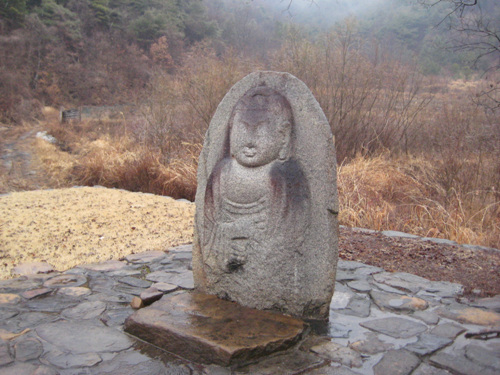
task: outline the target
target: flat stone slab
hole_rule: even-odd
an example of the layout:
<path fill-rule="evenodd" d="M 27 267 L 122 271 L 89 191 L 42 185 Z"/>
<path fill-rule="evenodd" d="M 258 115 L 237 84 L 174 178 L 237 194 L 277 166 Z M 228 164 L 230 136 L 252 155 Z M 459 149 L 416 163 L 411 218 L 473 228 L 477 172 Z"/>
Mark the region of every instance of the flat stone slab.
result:
<path fill-rule="evenodd" d="M 307 325 L 301 320 L 280 314 L 243 307 L 237 304 L 219 299 L 212 295 L 192 293 L 183 293 L 175 295 L 167 295 L 147 308 L 141 309 L 128 318 L 125 324 L 125 331 L 174 354 L 200 363 L 212 363 L 226 366 L 238 363 L 243 363 L 262 356 L 291 347 L 301 339 L 305 333 Z"/>
<path fill-rule="evenodd" d="M 387 318 L 378 319 L 360 323 L 361 326 L 369 329 L 376 332 L 382 333 L 389 336 L 396 338 L 409 338 L 426 331 L 427 327 L 423 324 L 407 319 L 396 317 L 389 317 Z"/>

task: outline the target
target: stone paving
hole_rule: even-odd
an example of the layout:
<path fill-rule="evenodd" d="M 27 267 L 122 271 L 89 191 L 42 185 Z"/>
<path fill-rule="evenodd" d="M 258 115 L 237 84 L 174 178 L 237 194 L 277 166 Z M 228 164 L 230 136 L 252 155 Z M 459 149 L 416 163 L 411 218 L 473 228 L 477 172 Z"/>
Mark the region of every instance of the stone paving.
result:
<path fill-rule="evenodd" d="M 153 286 L 162 293 L 184 293 L 193 288 L 190 245 L 184 245 L 165 252 L 148 252 L 131 255 L 122 260 L 81 266 L 62 273 L 56 272 L 23 276 L 18 278 L 0 281 L 0 375 L 147 374 L 304 374 L 410 374 L 414 375 L 475 374 L 500 374 L 500 337 L 494 332 L 500 330 L 500 296 L 470 302 L 460 297 L 462 286 L 446 282 L 434 282 L 411 274 L 386 272 L 382 269 L 356 262 L 339 261 L 336 289 L 331 306 L 330 322 L 322 326 L 311 326 L 312 331 L 300 345 L 292 350 L 271 356 L 241 368 L 229 368 L 191 363 L 135 339 L 123 332 L 124 321 L 134 311 L 130 302 L 147 301 Z"/>

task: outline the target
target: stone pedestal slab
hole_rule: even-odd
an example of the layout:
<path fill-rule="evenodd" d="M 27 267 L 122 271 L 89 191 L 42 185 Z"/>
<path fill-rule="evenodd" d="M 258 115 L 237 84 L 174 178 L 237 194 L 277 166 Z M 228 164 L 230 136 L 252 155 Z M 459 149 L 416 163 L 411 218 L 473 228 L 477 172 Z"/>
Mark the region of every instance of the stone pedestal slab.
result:
<path fill-rule="evenodd" d="M 193 293 L 183 293 L 174 296 L 167 295 L 147 308 L 141 309 L 129 317 L 125 323 L 125 331 L 143 340 L 182 357 L 199 363 L 213 363 L 225 366 L 247 362 L 267 354 L 286 349 L 298 342 L 305 333 L 307 325 L 301 320 L 280 314 L 243 307 L 235 303 L 222 300 L 212 295 Z"/>

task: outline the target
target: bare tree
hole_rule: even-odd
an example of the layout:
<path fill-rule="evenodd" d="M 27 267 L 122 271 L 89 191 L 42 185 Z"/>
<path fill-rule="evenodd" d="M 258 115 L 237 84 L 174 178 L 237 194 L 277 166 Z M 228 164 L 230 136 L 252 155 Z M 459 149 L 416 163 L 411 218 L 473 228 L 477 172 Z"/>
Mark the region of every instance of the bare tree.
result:
<path fill-rule="evenodd" d="M 500 65 L 500 11 L 495 1 L 481 0 L 418 0 L 422 4 L 429 6 L 447 3 L 449 7 L 446 14 L 440 23 L 448 22 L 449 27 L 452 32 L 451 49 L 457 51 L 463 51 L 475 53 L 474 67 L 484 69 L 484 76 L 488 82 L 475 96 L 474 101 L 494 111 L 500 109 L 500 80 L 498 76 Z"/>

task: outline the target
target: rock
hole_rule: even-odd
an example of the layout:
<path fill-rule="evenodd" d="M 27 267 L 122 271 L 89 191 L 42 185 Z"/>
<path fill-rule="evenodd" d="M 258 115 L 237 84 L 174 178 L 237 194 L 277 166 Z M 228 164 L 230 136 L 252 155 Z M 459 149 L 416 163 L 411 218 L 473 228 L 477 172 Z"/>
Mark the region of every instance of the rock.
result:
<path fill-rule="evenodd" d="M 133 344 L 133 340 L 123 333 L 115 329 L 107 327 L 97 322 L 82 321 L 76 322 L 58 321 L 56 322 L 42 325 L 36 328 L 36 332 L 42 339 L 47 341 L 58 348 L 62 351 L 74 354 L 80 354 L 106 352 L 116 352 L 130 348 Z"/>
<path fill-rule="evenodd" d="M 347 347 L 342 346 L 333 342 L 326 342 L 319 345 L 317 345 L 311 348 L 311 351 L 328 360 L 339 363 L 346 366 L 351 367 L 361 367 L 363 362 L 361 357 L 359 353 Z"/>
<path fill-rule="evenodd" d="M 140 264 L 156 262 L 161 260 L 166 256 L 165 252 L 161 251 L 147 251 L 143 252 L 129 255 L 125 257 L 125 258 L 128 262 L 136 264 Z"/>
<path fill-rule="evenodd" d="M 433 328 L 430 332 L 430 333 L 434 335 L 443 337 L 445 338 L 454 339 L 460 334 L 464 332 L 465 332 L 465 328 L 456 324 L 452 323 L 443 323 Z"/>
<path fill-rule="evenodd" d="M 103 313 L 106 308 L 106 303 L 99 301 L 95 301 L 91 302 L 84 302 L 76 306 L 62 311 L 62 315 L 67 318 L 76 320 L 80 320 L 93 319 L 97 317 Z"/>
<path fill-rule="evenodd" d="M 500 313 L 500 294 L 493 297 L 485 298 L 478 299 L 470 303 L 471 306 L 488 309 L 488 310 L 492 310 L 498 313 Z"/>
<path fill-rule="evenodd" d="M 439 321 L 439 316 L 436 314 L 432 312 L 428 311 L 420 311 L 416 310 L 411 316 L 415 318 L 417 318 L 423 321 L 428 324 L 432 325 L 436 325 Z"/>
<path fill-rule="evenodd" d="M 386 353 L 378 363 L 373 367 L 374 375 L 407 375 L 411 374 L 414 369 L 420 364 L 420 360 L 413 354 L 404 350 L 393 350 Z"/>
<path fill-rule="evenodd" d="M 169 369 L 160 361 L 154 361 L 147 356 L 138 352 L 125 352 L 117 355 L 108 361 L 104 361 L 98 365 L 93 373 L 101 375 L 109 374 L 124 375 L 163 375 L 170 374 L 177 375 L 190 374 L 190 372 L 179 371 L 179 369 Z"/>
<path fill-rule="evenodd" d="M 90 367 L 102 361 L 101 357 L 97 354 L 92 352 L 91 353 L 73 354 L 55 350 L 47 353 L 41 358 L 41 361 L 46 364 L 51 364 L 56 366 L 60 368 L 66 369 L 80 367 Z"/>
<path fill-rule="evenodd" d="M 357 372 L 352 371 L 348 368 L 341 366 L 325 366 L 327 367 L 322 367 L 318 369 L 307 372 L 308 375 L 361 375 Z"/>
<path fill-rule="evenodd" d="M 252 308 L 277 310 L 294 316 L 322 320 L 328 320 L 330 301 L 333 293 L 338 250 L 338 207 L 334 145 L 329 124 L 319 105 L 305 84 L 288 73 L 266 72 L 254 72 L 235 84 L 220 103 L 212 119 L 199 160 L 196 202 L 195 241 L 193 248 L 193 268 L 196 287 L 200 292 L 214 294 Z"/>
<path fill-rule="evenodd" d="M 477 308 L 460 305 L 453 305 L 455 306 L 443 307 L 439 307 L 436 311 L 440 316 L 457 321 L 463 323 L 473 324 L 485 326 L 500 326 L 500 314 L 492 311 L 488 311 Z"/>
<path fill-rule="evenodd" d="M 367 318 L 370 314 L 370 308 L 371 304 L 370 299 L 356 295 L 349 301 L 345 309 L 339 309 L 335 310 L 335 311 L 344 315 L 349 315 L 358 317 L 362 317 Z"/>
<path fill-rule="evenodd" d="M 88 282 L 86 276 L 75 274 L 63 274 L 58 276 L 53 277 L 44 282 L 44 287 L 54 288 L 65 287 L 78 287 Z"/>
<path fill-rule="evenodd" d="M 14 345 L 14 349 L 16 361 L 21 361 L 23 362 L 38 358 L 43 352 L 43 347 L 41 342 L 37 339 L 33 337 L 28 338 L 24 337 L 16 341 Z"/>
<path fill-rule="evenodd" d="M 14 360 L 11 355 L 9 349 L 8 343 L 0 339 L 0 366 L 6 365 L 13 362 Z"/>
<path fill-rule="evenodd" d="M 28 263 L 23 263 L 13 268 L 12 273 L 14 275 L 22 275 L 43 274 L 53 272 L 55 271 L 52 265 L 51 265 L 46 262 L 32 262 Z"/>
<path fill-rule="evenodd" d="M 145 306 L 149 305 L 158 300 L 163 296 L 163 292 L 161 292 L 157 289 L 153 287 L 151 287 L 141 292 L 140 297 L 143 302 Z"/>
<path fill-rule="evenodd" d="M 283 375 L 308 373 L 307 370 L 315 368 L 325 363 L 325 361 L 309 353 L 305 353 L 297 350 L 296 352 L 283 354 L 272 357 L 268 359 L 265 359 L 257 364 L 246 367 L 241 370 L 241 372 L 236 372 L 237 375 L 243 374 L 262 375 Z"/>
<path fill-rule="evenodd" d="M 412 343 L 405 346 L 404 349 L 422 356 L 428 355 L 435 352 L 452 343 L 453 341 L 447 338 L 426 333 L 422 333 L 418 338 L 417 342 Z"/>
<path fill-rule="evenodd" d="M 10 293 L 2 293 L 4 294 L 0 294 L 0 305 L 14 305 L 20 302 L 21 301 L 21 297 L 19 295 Z"/>
<path fill-rule="evenodd" d="M 394 345 L 380 340 L 376 334 L 369 332 L 366 339 L 362 341 L 357 341 L 351 344 L 350 347 L 358 352 L 372 355 L 378 353 L 387 351 L 394 348 Z"/>
<path fill-rule="evenodd" d="M 425 363 L 423 363 L 411 374 L 414 375 L 452 375 L 451 373 L 445 370 L 434 367 Z"/>
<path fill-rule="evenodd" d="M 28 363 L 24 363 L 20 362 L 22 363 L 14 363 L 8 366 L 1 369 L 1 374 L 4 375 L 32 375 L 37 369 L 37 367 L 32 364 Z"/>
<path fill-rule="evenodd" d="M 478 345 L 470 344 L 465 349 L 465 354 L 467 358 L 480 365 L 488 367 L 496 370 L 500 372 L 500 354 L 498 350 L 496 351 L 489 350 L 485 348 Z"/>
<path fill-rule="evenodd" d="M 387 230 L 389 231 L 383 231 L 380 233 L 388 237 L 396 237 L 407 238 L 418 239 L 421 237 L 416 235 L 415 235 L 397 231 L 393 231 Z"/>
<path fill-rule="evenodd" d="M 152 282 L 134 277 L 128 276 L 127 277 L 123 277 L 117 280 L 120 282 L 130 286 L 141 288 L 147 288 L 151 286 Z"/>
<path fill-rule="evenodd" d="M 366 280 L 354 280 L 356 281 L 352 281 L 347 284 L 350 288 L 358 292 L 366 293 L 371 291 L 372 287 Z"/>
<path fill-rule="evenodd" d="M 130 301 L 130 306 L 134 309 L 139 309 L 143 307 L 144 307 L 144 305 L 143 300 L 139 297 L 134 296 L 131 302 Z"/>
<path fill-rule="evenodd" d="M 375 304 L 382 310 L 405 311 L 409 311 L 424 310 L 428 307 L 428 303 L 420 298 L 388 293 L 379 291 L 371 291 L 370 294 Z"/>
<path fill-rule="evenodd" d="M 52 289 L 46 288 L 40 288 L 32 290 L 31 290 L 21 293 L 21 296 L 26 299 L 30 299 L 45 295 L 50 293 L 51 291 L 52 293 Z"/>
<path fill-rule="evenodd" d="M 80 266 L 83 268 L 89 270 L 101 272 L 107 272 L 120 270 L 128 266 L 125 264 L 127 263 L 123 262 L 114 260 L 110 260 L 105 262 L 93 264 L 87 264 Z"/>
<path fill-rule="evenodd" d="M 147 280 L 158 282 L 173 284 L 178 286 L 184 289 L 193 289 L 194 287 L 193 273 L 190 271 L 186 271 L 181 273 L 175 272 L 171 272 L 157 271 L 151 273 L 146 276 Z"/>
<path fill-rule="evenodd" d="M 483 375 L 498 375 L 498 371 L 493 370 L 480 365 L 473 362 L 462 356 L 449 354 L 449 353 L 438 352 L 438 353 L 433 355 L 430 359 L 430 363 L 450 371 L 454 374 L 463 375 L 470 375 L 474 374 Z"/>
<path fill-rule="evenodd" d="M 157 282 L 159 283 L 155 283 L 151 286 L 158 290 L 164 293 L 169 293 L 174 291 L 178 289 L 178 287 L 177 285 L 161 282 Z"/>
<path fill-rule="evenodd" d="M 81 297 L 90 295 L 92 292 L 89 288 L 85 287 L 61 287 L 57 292 L 58 294 L 63 295 L 70 297 L 79 298 Z"/>
<path fill-rule="evenodd" d="M 395 288 L 401 289 L 414 294 L 420 290 L 425 288 L 428 284 L 429 280 L 418 276 L 407 273 L 401 272 L 391 273 L 387 272 L 383 272 L 374 275 L 373 277 L 375 281 L 388 285 Z"/>
<path fill-rule="evenodd" d="M 246 362 L 272 352 L 286 349 L 299 341 L 304 333 L 306 326 L 302 321 L 291 317 L 244 307 L 237 304 L 219 299 L 212 295 L 183 293 L 175 295 L 167 295 L 150 306 L 139 310 L 126 320 L 125 331 L 172 353 L 197 362 L 218 364 L 225 366 Z"/>
<path fill-rule="evenodd" d="M 396 317 L 389 317 L 369 321 L 360 323 L 361 326 L 369 329 L 376 332 L 382 333 L 389 336 L 396 338 L 408 338 L 413 337 L 427 330 L 427 327 L 423 324 L 407 319 Z"/>

